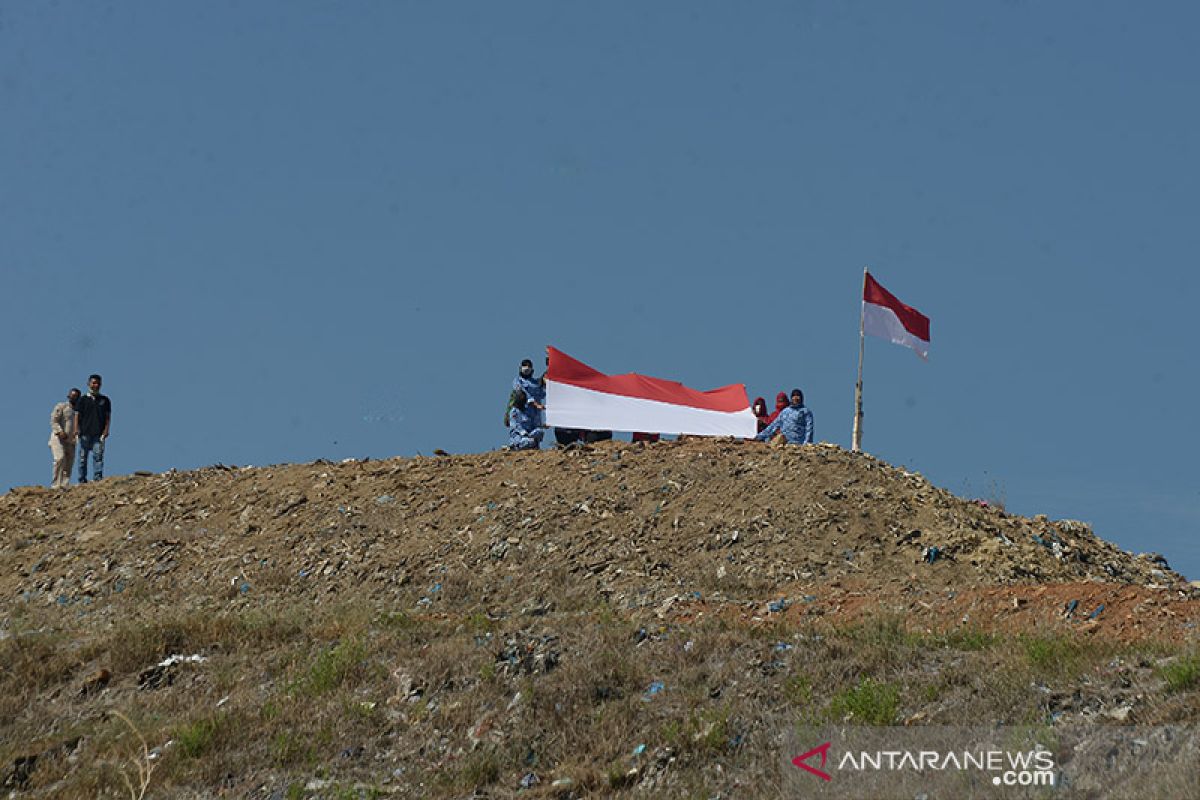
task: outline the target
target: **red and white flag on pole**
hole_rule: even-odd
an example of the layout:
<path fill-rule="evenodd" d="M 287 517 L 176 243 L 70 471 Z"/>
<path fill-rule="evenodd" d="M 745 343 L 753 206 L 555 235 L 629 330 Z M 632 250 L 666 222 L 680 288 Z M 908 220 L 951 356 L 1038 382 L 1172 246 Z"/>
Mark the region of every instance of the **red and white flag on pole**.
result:
<path fill-rule="evenodd" d="M 546 374 L 546 421 L 549 426 L 580 429 L 716 436 L 726 435 L 747 438 L 755 437 L 757 426 L 744 385 L 735 384 L 708 391 L 693 390 L 680 383 L 636 374 L 606 375 L 554 348 L 548 347 L 549 362 Z"/>
<path fill-rule="evenodd" d="M 918 311 L 900 301 L 867 273 L 865 277 L 863 305 L 863 326 L 864 332 L 913 349 L 922 359 L 927 359 L 930 340 L 930 319 Z"/>

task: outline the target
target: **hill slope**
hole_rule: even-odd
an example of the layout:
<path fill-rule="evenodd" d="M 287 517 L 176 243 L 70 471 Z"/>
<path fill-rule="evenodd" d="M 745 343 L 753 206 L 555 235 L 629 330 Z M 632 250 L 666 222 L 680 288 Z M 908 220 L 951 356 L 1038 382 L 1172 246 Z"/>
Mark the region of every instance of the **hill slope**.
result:
<path fill-rule="evenodd" d="M 32 792 L 103 792 L 119 786 L 117 765 L 84 780 L 79 759 L 117 763 L 131 737 L 107 712 L 123 708 L 165 753 L 157 779 L 180 796 L 205 795 L 223 782 L 232 797 L 275 786 L 323 797 L 336 784 L 313 774 L 346 774 L 375 791 L 452 796 L 480 786 L 560 793 L 629 790 L 678 791 L 770 781 L 772 714 L 761 705 L 789 697 L 798 705 L 815 675 L 837 685 L 875 674 L 895 680 L 902 701 L 911 686 L 894 654 L 929 651 L 935 673 L 955 661 L 945 637 L 983 636 L 969 658 L 1002 659 L 1013 635 L 1099 638 L 1097 654 L 1151 639 L 1189 663 L 1200 617 L 1198 593 L 1156 556 L 1134 556 L 1098 538 L 1083 523 L 1022 518 L 939 490 L 921 477 L 832 446 L 781 449 L 723 440 L 643 445 L 606 443 L 582 449 L 252 468 L 214 467 L 187 473 L 121 477 L 60 492 L 21 487 L 0 498 L 0 657 L 7 669 L 0 708 L 9 786 Z M 623 725 L 647 738 L 647 713 L 660 740 L 655 763 L 612 766 Z M 700 762 L 720 718 L 719 754 L 733 760 L 720 779 L 689 773 L 672 758 Z M 760 630 L 786 653 L 816 627 L 825 631 L 822 645 L 804 648 L 813 662 L 762 660 Z M 983 704 L 999 719 L 1010 709 L 1033 714 L 1045 701 L 1006 685 Z M 1142 705 L 1152 719 L 1195 719 L 1195 694 Z M 939 711 L 899 705 L 879 720 L 953 718 L 967 709 L 965 696 Z M 544 719 L 520 717 L 537 680 L 561 693 Z M 754 654 L 755 676 L 729 695 L 733 654 Z M 639 696 L 658 677 L 680 688 L 675 701 L 652 704 Z M 1140 660 L 1143 697 L 1165 685 L 1153 660 Z M 857 673 L 828 674 L 828 663 L 849 652 L 862 663 Z M 576 772 L 572 785 L 549 789 L 548 754 L 555 772 Z M 620 724 L 587 716 L 608 707 L 624 709 Z M 260 731 L 266 742 L 231 742 L 238 729 Z M 42 768 L 22 770 L 20 759 L 40 753 Z M 570 740 L 572 730 L 598 739 L 586 746 Z M 836 714 L 832 700 L 806 713 Z M 707 640 L 703 654 L 677 645 Z M 568 721 L 564 705 L 588 714 Z M 161 667 L 167 656 L 196 657 Z M 452 778 L 432 777 L 449 763 Z M 753 731 L 759 749 L 742 747 Z"/>

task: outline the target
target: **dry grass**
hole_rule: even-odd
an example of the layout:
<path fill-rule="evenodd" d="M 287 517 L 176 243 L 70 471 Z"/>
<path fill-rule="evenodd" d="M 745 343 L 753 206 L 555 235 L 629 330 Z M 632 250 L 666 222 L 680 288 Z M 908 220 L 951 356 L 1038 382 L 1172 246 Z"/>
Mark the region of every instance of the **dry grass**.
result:
<path fill-rule="evenodd" d="M 593 605 L 589 609 L 495 620 L 478 610 L 452 616 L 346 606 L 210 614 L 197 611 L 125 622 L 79 643 L 44 620 L 26 620 L 27 630 L 0 643 L 5 736 L 0 763 L 43 754 L 27 785 L 62 797 L 188 796 L 225 792 L 238 797 L 266 784 L 300 797 L 313 776 L 329 781 L 329 796 L 366 796 L 386 788 L 411 797 L 459 797 L 478 791 L 501 797 L 515 794 L 523 775 L 537 774 L 542 797 L 555 777 L 571 777 L 579 791 L 603 796 L 685 796 L 704 791 L 744 796 L 776 780 L 780 737 L 793 725 L 834 720 L 873 725 L 904 722 L 954 724 L 978 720 L 1045 723 L 1052 713 L 1071 712 L 1072 698 L 1120 688 L 1145 695 L 1146 714 L 1159 720 L 1197 718 L 1196 655 L 1180 648 L 1119 648 L 1069 636 L 1010 637 L 966 629 L 947 634 L 913 634 L 899 617 L 886 616 L 850 627 L 777 623 L 750 626 L 718 617 L 677 625 Z M 156 689 L 138 688 L 138 673 L 170 654 L 205 654 L 201 665 L 181 665 L 173 680 Z M 112 683 L 95 695 L 79 696 L 79 682 L 99 665 L 113 671 Z M 80 740 L 72 758 L 48 755 L 71 739 Z M 1117 676 L 1110 665 L 1118 661 L 1135 666 Z M 119 704 L 123 718 L 107 716 Z"/>

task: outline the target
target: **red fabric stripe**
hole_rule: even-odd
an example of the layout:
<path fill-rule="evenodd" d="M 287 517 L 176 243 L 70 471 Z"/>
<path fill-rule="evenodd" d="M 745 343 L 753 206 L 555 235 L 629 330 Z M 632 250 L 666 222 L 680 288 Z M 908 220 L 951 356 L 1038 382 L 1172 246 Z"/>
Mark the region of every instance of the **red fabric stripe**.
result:
<path fill-rule="evenodd" d="M 750 405 L 744 384 L 735 384 L 704 392 L 689 388 L 678 382 L 649 377 L 634 373 L 610 376 L 600 372 L 552 347 L 548 347 L 549 363 L 546 375 L 547 380 L 604 393 L 656 401 L 683 406 L 730 413 L 748 409 Z"/>
<path fill-rule="evenodd" d="M 906 305 L 885 289 L 867 272 L 864 294 L 864 302 L 885 307 L 891 309 L 910 333 L 926 342 L 930 341 L 930 319 L 910 306 Z"/>

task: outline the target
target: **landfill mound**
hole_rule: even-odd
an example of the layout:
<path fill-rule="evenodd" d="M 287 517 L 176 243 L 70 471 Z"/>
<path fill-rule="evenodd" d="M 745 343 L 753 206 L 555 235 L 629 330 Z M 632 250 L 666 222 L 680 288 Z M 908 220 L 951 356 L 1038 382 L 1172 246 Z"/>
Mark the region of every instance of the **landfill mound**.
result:
<path fill-rule="evenodd" d="M 1196 591 L 1157 554 L 1132 555 L 1097 537 L 1084 522 L 1017 517 L 982 501 L 958 498 L 918 475 L 831 445 L 780 448 L 725 439 L 644 444 L 610 443 L 560 450 L 251 467 L 214 466 L 194 471 L 120 477 L 59 491 L 23 486 L 0 498 L 0 595 L 11 601 L 78 609 L 91 615 L 115 614 L 129 601 L 205 607 L 272 597 L 289 602 L 313 601 L 332 595 L 443 610 L 550 610 L 603 600 L 622 608 L 726 604 L 768 612 L 823 602 L 842 594 L 865 599 L 835 604 L 858 608 L 888 596 L 991 597 L 983 588 L 1010 586 L 995 602 L 1005 606 L 1022 586 L 1089 585 L 1132 587 L 1136 592 L 1190 598 Z"/>
<path fill-rule="evenodd" d="M 916 475 L 833 446 L 773 447 L 756 443 L 695 439 L 651 444 L 604 443 L 562 450 L 198 470 L 117 477 L 63 491 L 23 486 L 0 498 L 0 786 L 7 797 L 493 798 L 678 797 L 746 798 L 791 796 L 792 731 L 800 724 L 873 725 L 1193 725 L 1200 716 L 1200 592 L 1154 554 L 1134 556 L 1100 539 L 1084 523 L 1014 516 L 981 501 L 957 498 Z M 1179 789 L 1148 789 L 1149 796 L 1192 796 L 1196 775 L 1184 768 Z M 1128 782 L 1177 779 L 1144 766 Z"/>

